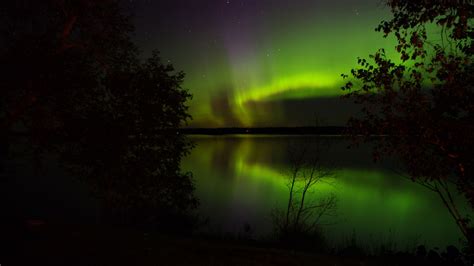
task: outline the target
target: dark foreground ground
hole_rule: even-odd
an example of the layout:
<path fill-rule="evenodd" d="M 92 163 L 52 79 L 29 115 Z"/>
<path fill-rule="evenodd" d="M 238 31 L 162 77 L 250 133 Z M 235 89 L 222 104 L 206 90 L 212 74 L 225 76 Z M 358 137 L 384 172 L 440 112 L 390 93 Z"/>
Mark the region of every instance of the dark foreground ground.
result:
<path fill-rule="evenodd" d="M 4 249 L 0 263 L 2 266 L 13 265 L 176 265 L 324 265 L 451 265 L 425 260 L 421 260 L 414 257 L 404 257 L 403 255 L 370 257 L 364 256 L 342 256 L 308 253 L 276 248 L 246 241 L 230 240 L 212 240 L 194 237 L 171 237 L 164 234 L 150 233 L 128 228 L 91 226 L 55 225 L 37 224 L 33 223 L 25 226 L 26 230 L 8 230 L 3 232 L 10 238 L 9 249 Z"/>

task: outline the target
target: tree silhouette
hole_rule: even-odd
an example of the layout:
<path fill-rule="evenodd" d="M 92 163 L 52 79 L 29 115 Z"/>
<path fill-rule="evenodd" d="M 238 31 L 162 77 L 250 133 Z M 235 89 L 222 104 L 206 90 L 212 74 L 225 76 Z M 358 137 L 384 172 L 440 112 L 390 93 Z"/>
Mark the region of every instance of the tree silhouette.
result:
<path fill-rule="evenodd" d="M 471 1 L 423 1 L 391 0 L 386 2 L 392 11 L 393 18 L 380 24 L 376 30 L 384 33 L 385 37 L 393 33 L 398 41 L 396 48 L 402 63 L 397 63 L 386 57 L 383 48 L 368 59 L 358 59 L 360 67 L 351 71 L 354 81 L 349 81 L 342 89 L 350 91 L 345 97 L 351 98 L 357 103 L 362 104 L 362 115 L 349 121 L 354 137 L 363 136 L 365 140 L 376 143 L 374 150 L 375 160 L 384 155 L 396 155 L 404 162 L 412 180 L 422 184 L 437 192 L 455 220 L 465 237 L 472 243 L 474 239 L 474 232 L 466 216 L 461 213 L 454 201 L 451 189 L 453 183 L 459 192 L 463 194 L 474 208 L 473 156 L 474 110 L 474 69 L 473 65 L 474 43 L 474 6 Z M 386 137 L 372 137 L 375 135 L 389 135 Z"/>
<path fill-rule="evenodd" d="M 321 159 L 323 152 L 320 136 L 306 142 L 303 147 L 289 145 L 288 154 L 290 161 L 290 165 L 286 175 L 288 190 L 288 200 L 285 209 L 276 208 L 272 212 L 273 225 L 277 237 L 286 244 L 295 247 L 311 248 L 320 249 L 324 248 L 324 241 L 321 230 L 325 219 L 336 214 L 337 197 L 333 194 L 327 195 L 323 197 L 314 197 L 318 187 L 324 183 L 329 184 L 334 177 L 333 168 L 324 165 Z"/>
<path fill-rule="evenodd" d="M 59 154 L 61 164 L 87 182 L 106 207 L 109 221 L 150 224 L 165 221 L 167 217 L 184 217 L 197 205 L 191 175 L 180 173 L 180 160 L 191 147 L 185 137 L 178 134 L 177 129 L 190 118 L 186 103 L 192 96 L 181 86 L 184 74 L 161 62 L 157 52 L 150 58 L 141 63 L 137 47 L 131 41 L 129 35 L 133 29 L 129 17 L 125 15 L 118 0 L 95 1 L 91 0 L 69 1 L 65 0 L 45 1 L 22 0 L 7 2 L 2 10 L 2 34 L 6 41 L 0 44 L 2 63 L 8 67 L 2 73 L 1 111 L 2 145 L 8 148 L 25 139 L 29 143 L 27 151 L 40 161 L 43 154 L 50 153 Z"/>

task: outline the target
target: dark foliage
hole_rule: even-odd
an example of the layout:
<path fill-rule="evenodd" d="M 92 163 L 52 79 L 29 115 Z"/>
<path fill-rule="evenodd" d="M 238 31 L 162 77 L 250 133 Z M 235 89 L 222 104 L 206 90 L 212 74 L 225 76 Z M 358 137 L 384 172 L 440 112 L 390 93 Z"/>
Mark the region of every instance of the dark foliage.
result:
<path fill-rule="evenodd" d="M 191 96 L 181 85 L 184 73 L 174 71 L 172 65 L 163 65 L 157 52 L 144 62 L 140 61 L 136 46 L 131 42 L 129 35 L 133 29 L 129 17 L 122 11 L 119 0 L 96 1 L 90 0 L 70 1 L 66 0 L 46 1 L 21 0 L 4 3 L 1 12 L 1 30 L 0 57 L 4 67 L 1 79 L 1 106 L 0 113 L 2 137 L 2 144 L 7 150 L 25 139 L 28 143 L 24 153 L 32 154 L 40 163 L 43 154 L 59 154 L 62 165 L 87 182 L 98 197 L 102 199 L 109 221 L 139 224 L 159 224 L 171 217 L 184 217 L 198 205 L 193 195 L 194 188 L 191 175 L 180 173 L 180 160 L 191 147 L 186 138 L 178 133 L 178 128 L 189 119 L 186 102 Z M 178 225 L 176 219 L 167 224 Z"/>
<path fill-rule="evenodd" d="M 385 35 L 394 34 L 399 42 L 396 48 L 400 56 L 399 62 L 388 59 L 383 49 L 370 56 L 370 60 L 359 59 L 360 68 L 352 70 L 353 82 L 348 82 L 343 89 L 350 92 L 345 96 L 362 105 L 362 116 L 348 121 L 355 137 L 364 136 L 365 140 L 377 142 L 374 152 L 375 160 L 386 154 L 396 155 L 403 160 L 413 181 L 421 183 L 439 194 L 466 238 L 472 243 L 474 239 L 474 232 L 466 215 L 462 214 L 455 204 L 450 190 L 452 182 L 457 189 L 469 202 L 474 208 L 474 160 L 472 156 L 474 149 L 474 64 L 474 4 L 470 1 L 421 1 L 391 0 L 386 2 L 392 11 L 393 18 L 380 24 L 377 29 Z M 382 138 L 370 138 L 374 135 L 388 135 Z"/>

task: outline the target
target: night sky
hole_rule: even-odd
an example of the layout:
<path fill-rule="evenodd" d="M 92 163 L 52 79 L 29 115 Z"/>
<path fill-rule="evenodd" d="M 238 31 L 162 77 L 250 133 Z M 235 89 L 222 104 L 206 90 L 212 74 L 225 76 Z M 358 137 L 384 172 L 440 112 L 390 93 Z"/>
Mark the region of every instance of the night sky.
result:
<path fill-rule="evenodd" d="M 359 108 L 340 99 L 343 73 L 348 73 L 357 64 L 357 57 L 366 57 L 381 47 L 392 52 L 395 45 L 394 39 L 384 39 L 382 34 L 373 31 L 380 21 L 389 17 L 390 12 L 381 0 L 336 0 L 328 1 L 306 0 L 171 0 L 167 1 L 149 0 L 134 0 L 127 3 L 132 7 L 136 29 L 134 38 L 145 56 L 150 54 L 153 49 L 159 50 L 164 61 L 170 63 L 187 74 L 184 85 L 194 95 L 189 105 L 193 119 L 188 126 L 195 127 L 218 127 L 313 126 L 317 117 L 323 125 L 344 125 L 347 118 Z"/>

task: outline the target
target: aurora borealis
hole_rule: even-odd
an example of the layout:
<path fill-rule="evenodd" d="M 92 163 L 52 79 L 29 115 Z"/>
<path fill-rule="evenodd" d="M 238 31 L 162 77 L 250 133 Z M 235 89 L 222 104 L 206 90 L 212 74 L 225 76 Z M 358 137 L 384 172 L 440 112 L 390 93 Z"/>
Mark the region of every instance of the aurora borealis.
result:
<path fill-rule="evenodd" d="M 366 57 L 381 47 L 391 52 L 395 44 L 393 39 L 383 39 L 382 34 L 374 31 L 379 22 L 389 16 L 389 11 L 379 0 L 336 0 L 332 1 L 300 0 L 291 1 L 287 0 L 213 0 L 191 1 L 186 0 L 154 1 L 131 1 L 134 11 L 136 30 L 135 40 L 147 56 L 154 48 L 161 52 L 163 59 L 186 73 L 184 86 L 194 95 L 189 105 L 193 120 L 189 123 L 190 127 L 277 126 L 313 126 L 316 118 L 323 120 L 328 125 L 343 125 L 348 116 L 358 110 L 351 104 L 340 100 L 342 80 L 341 73 L 349 73 L 356 65 L 358 57 Z"/>

